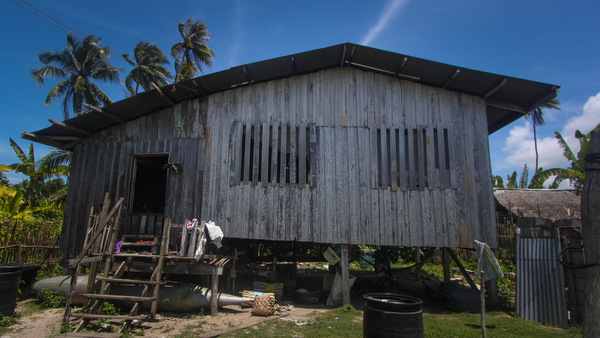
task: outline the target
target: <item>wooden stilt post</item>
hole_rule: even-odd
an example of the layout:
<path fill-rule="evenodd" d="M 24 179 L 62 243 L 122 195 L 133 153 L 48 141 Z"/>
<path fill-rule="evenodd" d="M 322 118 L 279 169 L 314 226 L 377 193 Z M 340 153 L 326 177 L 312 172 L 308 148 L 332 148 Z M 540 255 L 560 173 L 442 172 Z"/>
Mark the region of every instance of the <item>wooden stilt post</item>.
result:
<path fill-rule="evenodd" d="M 486 331 L 485 310 L 485 275 L 484 271 L 481 271 L 480 288 L 481 317 L 481 319 L 482 337 L 485 338 L 487 335 Z"/>
<path fill-rule="evenodd" d="M 341 271 L 343 298 L 343 304 L 350 304 L 350 295 L 349 274 L 348 251 L 348 245 L 344 244 L 341 247 Z"/>
<path fill-rule="evenodd" d="M 447 248 L 442 248 L 443 271 L 444 275 L 444 281 L 450 281 L 450 260 Z"/>
<path fill-rule="evenodd" d="M 218 282 L 219 276 L 215 273 L 213 273 L 212 276 L 211 295 L 210 302 L 210 306 L 211 316 L 217 316 L 218 314 Z"/>
<path fill-rule="evenodd" d="M 595 263 L 600 262 L 600 224 L 600 130 L 591 131 L 590 152 L 585 158 L 587 163 L 585 180 L 581 196 L 582 234 L 586 263 Z M 585 337 L 600 337 L 600 264 L 586 269 L 586 293 L 585 316 L 583 326 L 583 333 Z"/>

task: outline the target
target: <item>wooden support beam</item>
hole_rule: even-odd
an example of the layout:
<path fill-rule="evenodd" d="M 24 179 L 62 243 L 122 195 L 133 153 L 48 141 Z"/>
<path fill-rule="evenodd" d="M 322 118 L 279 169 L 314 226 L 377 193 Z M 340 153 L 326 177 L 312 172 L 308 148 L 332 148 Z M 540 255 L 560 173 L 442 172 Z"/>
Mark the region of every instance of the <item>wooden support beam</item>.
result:
<path fill-rule="evenodd" d="M 83 104 L 85 107 L 102 114 L 108 117 L 121 124 L 125 122 L 124 120 L 118 117 L 112 113 L 107 111 L 108 110 L 99 108 L 87 103 L 83 103 Z"/>
<path fill-rule="evenodd" d="M 532 100 L 531 100 L 529 104 L 525 109 L 526 112 L 530 112 L 541 105 L 542 104 L 556 97 L 557 95 L 557 88 L 553 86 L 551 89 L 541 93 Z"/>
<path fill-rule="evenodd" d="M 501 81 L 488 90 L 484 96 L 485 100 L 486 99 L 493 94 L 507 83 L 507 79 L 505 78 L 504 77 Z"/>
<path fill-rule="evenodd" d="M 450 269 L 449 264 L 450 266 L 450 260 L 448 254 L 448 252 L 444 249 L 446 248 L 442 248 L 442 257 L 443 269 L 444 281 L 450 281 Z"/>
<path fill-rule="evenodd" d="M 342 286 L 343 304 L 350 304 L 351 301 L 350 298 L 349 271 L 348 256 L 348 245 L 344 244 L 341 247 L 341 268 Z"/>
<path fill-rule="evenodd" d="M 199 92 L 204 96 L 208 96 L 207 92 L 206 91 L 202 85 L 195 79 L 192 79 L 192 83 L 197 87 Z"/>
<path fill-rule="evenodd" d="M 162 89 L 155 84 L 153 83 L 151 83 L 152 87 L 154 87 L 163 99 L 173 106 L 177 104 L 170 98 L 166 95 Z"/>
<path fill-rule="evenodd" d="M 451 248 L 445 248 L 448 253 L 450 256 L 454 261 L 465 278 L 473 290 L 478 290 L 477 286 L 468 273 L 458 258 L 452 250 Z"/>
<path fill-rule="evenodd" d="M 528 113 L 524 107 L 503 102 L 490 100 L 486 100 L 486 105 L 499 108 L 517 112 L 522 114 L 524 115 Z"/>
<path fill-rule="evenodd" d="M 53 119 L 49 119 L 49 122 L 55 125 L 77 133 L 82 134 L 87 136 L 91 136 L 93 134 L 87 130 L 59 121 Z"/>
<path fill-rule="evenodd" d="M 54 147 L 58 148 L 62 148 L 63 144 L 58 142 L 36 134 L 34 133 L 26 132 L 22 131 L 24 132 L 21 132 L 21 138 L 31 141 L 48 145 Z"/>
<path fill-rule="evenodd" d="M 242 69 L 245 75 L 246 79 L 248 83 L 252 83 L 253 81 L 246 66 L 242 66 Z"/>
<path fill-rule="evenodd" d="M 340 64 L 340 66 L 343 66 L 346 60 L 345 60 L 347 49 L 347 45 L 344 45 L 341 59 Z"/>
<path fill-rule="evenodd" d="M 211 282 L 212 280 L 211 287 L 210 309 L 211 315 L 212 317 L 218 316 L 218 284 L 219 276 L 215 273 L 214 272 L 211 276 Z"/>
<path fill-rule="evenodd" d="M 403 67 L 404 67 L 408 60 L 408 57 L 405 56 L 402 61 L 397 68 L 395 72 L 395 75 L 398 76 L 400 75 L 400 72 Z"/>
<path fill-rule="evenodd" d="M 450 84 L 452 80 L 456 78 L 460 73 L 460 68 L 456 68 L 454 72 L 452 74 L 445 82 L 442 87 L 444 89 Z"/>

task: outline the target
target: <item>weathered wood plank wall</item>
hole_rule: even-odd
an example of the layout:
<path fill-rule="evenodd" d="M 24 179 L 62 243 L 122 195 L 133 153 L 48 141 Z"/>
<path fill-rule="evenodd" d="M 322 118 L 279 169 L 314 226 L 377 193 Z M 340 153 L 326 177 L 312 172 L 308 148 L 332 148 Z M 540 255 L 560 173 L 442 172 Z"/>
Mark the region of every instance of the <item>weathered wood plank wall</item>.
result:
<path fill-rule="evenodd" d="M 428 246 L 471 247 L 473 238 L 495 245 L 495 225 L 485 106 L 483 99 L 349 68 L 340 68 L 236 89 L 212 95 L 208 103 L 207 128 L 213 130 L 207 155 L 202 217 L 218 223 L 229 237 L 335 243 Z M 297 167 L 301 174 L 310 170 L 310 184 L 266 182 L 255 174 L 250 182 L 249 171 L 265 173 L 270 164 L 275 169 L 277 149 L 290 148 L 289 176 L 295 177 Z M 309 168 L 295 163 L 298 153 L 304 152 L 304 136 L 294 134 L 311 124 L 315 125 L 315 144 L 309 155 L 315 164 Z M 284 130 L 288 125 L 290 136 L 271 137 L 268 130 Z M 235 178 L 234 171 L 244 166 L 244 177 Z M 238 136 L 242 126 L 255 132 Z M 240 151 L 246 154 L 244 163 L 231 163 L 241 159 Z M 253 158 L 249 159 L 252 141 Z M 249 169 L 249 160 L 255 168 Z"/>
<path fill-rule="evenodd" d="M 165 214 L 181 224 L 188 215 L 199 215 L 201 206 L 205 145 L 206 100 L 191 100 L 179 105 L 103 131 L 90 137 L 76 147 L 73 153 L 69 190 L 61 240 L 61 250 L 66 254 L 77 254 L 82 245 L 90 207 L 95 204 L 101 203 L 105 192 L 109 192 L 114 201 L 121 196 L 125 198 L 123 223 L 129 222 L 127 217 L 131 215 L 131 202 L 130 198 L 134 156 L 152 154 L 169 154 L 171 162 L 179 163 L 183 167 L 177 175 L 171 170 L 168 175 L 168 186 L 166 198 L 170 201 L 165 207 Z"/>
<path fill-rule="evenodd" d="M 337 68 L 311 74 L 238 88 L 183 103 L 103 131 L 86 139 L 74 151 L 62 244 L 63 252 L 74 254 L 80 249 L 90 206 L 101 201 L 105 192 L 127 199 L 125 210 L 130 213 L 130 195 L 134 155 L 169 154 L 171 162 L 182 164 L 180 173 L 169 172 L 165 215 L 177 223 L 193 218 L 213 220 L 222 227 L 227 237 L 330 243 L 456 247 L 471 247 L 473 238 L 497 245 L 485 108 L 483 99 L 350 68 Z"/>

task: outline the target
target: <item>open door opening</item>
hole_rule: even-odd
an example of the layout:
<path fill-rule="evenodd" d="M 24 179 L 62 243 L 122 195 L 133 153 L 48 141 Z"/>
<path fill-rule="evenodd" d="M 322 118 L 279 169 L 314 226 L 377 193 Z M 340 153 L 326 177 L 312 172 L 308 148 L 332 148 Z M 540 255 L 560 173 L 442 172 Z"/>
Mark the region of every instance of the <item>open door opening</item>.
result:
<path fill-rule="evenodd" d="M 163 223 L 166 199 L 168 170 L 163 168 L 169 161 L 169 154 L 148 155 L 136 156 L 134 158 L 132 195 L 131 204 L 131 220 L 127 235 L 160 235 Z"/>

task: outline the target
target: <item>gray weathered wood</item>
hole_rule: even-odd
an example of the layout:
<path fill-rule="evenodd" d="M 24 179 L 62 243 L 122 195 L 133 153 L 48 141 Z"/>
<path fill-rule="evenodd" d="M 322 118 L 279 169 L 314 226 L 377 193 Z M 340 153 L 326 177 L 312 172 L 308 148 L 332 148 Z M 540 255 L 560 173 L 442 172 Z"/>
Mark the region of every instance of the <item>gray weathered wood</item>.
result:
<path fill-rule="evenodd" d="M 584 331 L 584 336 L 589 337 L 596 337 L 600 336 L 600 305 L 598 301 L 600 297 L 600 260 L 600 224 L 600 130 L 591 131 L 590 153 L 586 158 L 587 165 L 584 186 L 582 192 L 581 206 L 582 218 L 582 235 L 584 246 L 586 263 L 596 263 L 596 265 L 586 270 L 586 288 L 587 294 L 585 308 Z"/>

